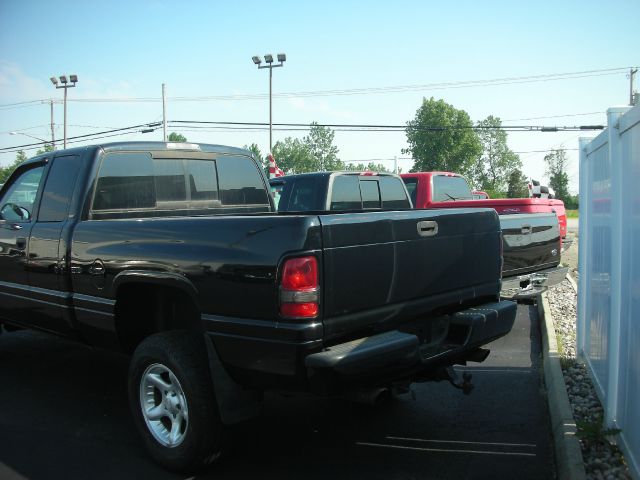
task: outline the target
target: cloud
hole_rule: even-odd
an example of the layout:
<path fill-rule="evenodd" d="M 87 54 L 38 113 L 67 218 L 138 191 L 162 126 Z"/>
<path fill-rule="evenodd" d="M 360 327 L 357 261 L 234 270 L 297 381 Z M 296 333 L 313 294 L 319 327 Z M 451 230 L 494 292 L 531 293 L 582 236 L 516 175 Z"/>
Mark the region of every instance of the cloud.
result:
<path fill-rule="evenodd" d="M 23 101 L 43 100 L 54 99 L 59 100 L 62 96 L 62 92 L 56 92 L 50 82 L 49 78 L 31 77 L 17 64 L 0 61 L 0 104 L 4 104 Z M 135 91 L 135 86 L 126 80 L 103 78 L 97 79 L 86 76 L 80 76 L 78 84 L 78 91 L 73 93 L 75 98 L 90 98 L 94 99 L 115 98 L 129 98 L 138 96 Z M 144 93 L 143 97 L 161 97 L 161 92 L 159 87 L 156 91 Z"/>
<path fill-rule="evenodd" d="M 52 87 L 48 84 L 49 80 L 43 80 L 31 77 L 24 72 L 18 65 L 6 62 L 0 62 L 0 101 L 3 103 L 44 99 L 48 98 L 52 96 Z"/>

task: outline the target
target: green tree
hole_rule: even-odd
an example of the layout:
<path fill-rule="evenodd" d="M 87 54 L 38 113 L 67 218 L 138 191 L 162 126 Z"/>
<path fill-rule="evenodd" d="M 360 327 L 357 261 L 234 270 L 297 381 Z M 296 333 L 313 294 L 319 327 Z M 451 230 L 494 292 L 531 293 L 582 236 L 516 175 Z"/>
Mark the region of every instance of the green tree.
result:
<path fill-rule="evenodd" d="M 479 137 L 483 151 L 482 155 L 472 169 L 470 175 L 475 185 L 485 191 L 504 192 L 508 186 L 510 173 L 515 169 L 519 169 L 523 166 L 520 158 L 507 145 L 507 133 L 503 130 L 500 118 L 491 116 L 477 123 Z"/>
<path fill-rule="evenodd" d="M 253 143 L 250 145 L 245 145 L 243 148 L 251 152 L 256 160 L 262 167 L 265 171 L 265 175 L 269 176 L 268 167 L 268 162 L 267 158 L 263 156 L 257 144 Z"/>
<path fill-rule="evenodd" d="M 555 191 L 555 197 L 564 201 L 564 202 L 568 202 L 570 199 L 568 188 L 569 178 L 567 172 L 569 160 L 564 149 L 553 150 L 553 151 L 545 156 L 544 160 L 547 165 L 545 173 L 549 178 L 549 186 Z"/>
<path fill-rule="evenodd" d="M 416 113 L 415 118 L 407 123 L 406 132 L 409 148 L 403 149 L 402 153 L 411 155 L 414 160 L 414 165 L 411 172 L 436 170 L 450 171 L 470 176 L 474 165 L 482 152 L 482 147 L 469 116 L 464 110 L 459 110 L 442 100 L 435 100 L 432 96 L 428 101 L 425 97 Z"/>
<path fill-rule="evenodd" d="M 390 173 L 390 170 L 380 163 L 369 162 L 368 164 L 358 163 L 355 164 L 351 163 L 345 165 L 344 170 L 349 171 L 364 171 L 381 172 L 385 172 Z"/>
<path fill-rule="evenodd" d="M 176 132 L 171 132 L 168 137 L 167 140 L 169 142 L 179 143 L 183 142 L 187 142 L 187 138 L 181 134 L 180 134 Z"/>
<path fill-rule="evenodd" d="M 19 165 L 24 161 L 27 160 L 27 156 L 24 151 L 20 150 L 17 153 L 15 160 L 10 164 L 4 167 L 0 166 L 0 183 L 5 183 L 6 181 L 17 167 Z"/>
<path fill-rule="evenodd" d="M 277 141 L 273 148 L 273 155 L 277 166 L 287 174 L 291 174 L 315 171 L 314 167 L 315 163 L 310 151 L 305 143 L 299 139 L 288 137 L 281 141 Z"/>
<path fill-rule="evenodd" d="M 527 178 L 519 168 L 514 168 L 509 174 L 507 184 L 507 198 L 523 198 L 528 197 L 528 182 Z"/>
<path fill-rule="evenodd" d="M 273 153 L 277 166 L 288 174 L 322 171 L 343 170 L 347 167 L 338 157 L 338 149 L 333 143 L 335 133 L 328 127 L 319 126 L 317 122 L 313 122 L 308 135 L 300 139 L 288 137 L 283 141 L 277 141 L 273 148 Z"/>
<path fill-rule="evenodd" d="M 39 155 L 50 152 L 55 150 L 55 148 L 50 144 L 45 144 L 43 148 L 38 150 L 35 155 Z"/>
<path fill-rule="evenodd" d="M 338 158 L 338 148 L 333 144 L 335 133 L 328 127 L 319 126 L 317 122 L 312 122 L 309 134 L 303 138 L 303 142 L 309 151 L 314 160 L 314 171 L 324 171 L 343 170 L 345 167 L 344 163 Z"/>
<path fill-rule="evenodd" d="M 578 210 L 579 208 L 579 195 L 577 194 L 575 195 L 570 195 L 565 199 L 563 199 L 566 209 L 571 210 Z"/>

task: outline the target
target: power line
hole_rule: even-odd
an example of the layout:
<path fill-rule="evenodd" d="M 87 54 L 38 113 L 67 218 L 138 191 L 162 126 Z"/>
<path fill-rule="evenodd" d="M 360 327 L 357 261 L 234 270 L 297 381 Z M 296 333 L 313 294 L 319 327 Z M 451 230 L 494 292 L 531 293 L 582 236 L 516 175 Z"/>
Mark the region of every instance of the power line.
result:
<path fill-rule="evenodd" d="M 543 119 L 562 118 L 567 117 L 584 116 L 600 114 L 604 114 L 607 112 L 590 112 L 586 113 L 566 114 L 560 115 L 548 116 L 544 116 L 525 118 L 516 119 L 502 120 L 502 122 L 523 121 L 527 121 Z"/>
<path fill-rule="evenodd" d="M 604 114 L 607 112 L 588 112 L 586 113 L 578 113 L 547 116 L 541 116 L 525 118 L 502 120 L 502 122 L 525 121 L 544 119 L 562 118 L 567 117 L 583 116 L 600 114 Z M 219 127 L 197 126 L 193 125 L 188 129 L 181 129 L 181 131 L 190 131 L 209 130 L 213 131 L 224 130 L 228 130 L 228 127 Z M 43 125 L 38 125 L 5 131 L 0 132 L 0 134 L 8 134 L 13 131 L 18 132 L 45 127 L 48 129 L 51 126 L 48 124 L 41 124 Z M 105 126 L 89 125 L 71 124 L 70 127 L 103 129 L 115 129 L 119 127 Z M 280 131 L 305 131 L 309 128 L 304 128 L 302 129 L 283 129 Z M 263 130 L 265 129 L 261 127 L 254 128 L 247 128 L 246 131 Z M 160 121 L 160 116 L 153 121 Z M 56 128 L 60 128 L 60 125 L 56 123 Z M 238 131 L 244 131 L 239 129 L 238 129 Z"/>
<path fill-rule="evenodd" d="M 295 92 L 285 92 L 273 94 L 273 98 L 299 98 L 325 96 L 343 96 L 373 94 L 397 93 L 427 90 L 433 90 L 507 85 L 511 84 L 532 83 L 593 77 L 615 75 L 625 72 L 629 69 L 625 68 L 608 69 L 540 75 L 521 77 L 508 77 L 492 79 L 463 81 L 413 85 L 404 85 L 381 87 L 372 87 L 348 89 L 323 90 Z M 267 94 L 254 94 L 201 96 L 169 97 L 169 101 L 180 102 L 234 100 L 252 100 L 265 99 Z M 115 98 L 91 99 L 75 98 L 71 101 L 82 102 L 158 102 L 162 99 L 158 97 L 131 97 L 129 98 Z"/>
<path fill-rule="evenodd" d="M 331 123 L 323 124 L 316 123 L 312 124 L 298 123 L 274 123 L 273 127 L 293 127 L 309 129 L 314 125 L 320 127 L 326 127 L 334 129 L 350 129 L 349 131 L 359 131 L 359 129 L 364 129 L 364 131 L 400 131 L 404 132 L 408 129 L 415 131 L 431 131 L 435 132 L 439 131 L 458 130 L 493 130 L 516 131 L 537 131 L 546 132 L 569 131 L 600 130 L 606 128 L 602 125 L 562 126 L 523 125 L 495 126 L 469 125 L 453 126 L 428 126 L 420 127 L 403 124 L 398 125 L 388 124 L 335 124 Z M 181 125 L 185 125 L 189 127 L 193 127 L 197 125 L 233 126 L 250 127 L 263 127 L 269 124 L 262 122 L 232 122 L 210 121 L 176 120 L 167 122 L 173 127 Z"/>
<path fill-rule="evenodd" d="M 512 84 L 531 83 L 615 75 L 626 73 L 629 67 L 588 70 L 550 74 L 506 77 L 487 79 L 420 84 L 400 85 L 381 87 L 366 87 L 362 88 L 287 92 L 272 94 L 276 98 L 298 98 L 324 96 L 338 96 L 397 93 L 427 90 L 497 86 Z M 267 98 L 267 94 L 254 94 L 168 97 L 168 101 L 179 102 L 234 100 L 255 100 Z M 131 97 L 99 98 L 80 98 L 69 99 L 70 102 L 89 103 L 129 103 L 162 102 L 162 97 Z M 0 105 L 0 109 L 28 106 L 46 100 L 32 100 L 29 101 Z"/>
<path fill-rule="evenodd" d="M 156 129 L 160 124 L 158 123 L 149 123 L 145 124 L 142 124 L 99 132 L 69 137 L 68 140 L 75 140 L 67 143 L 77 143 L 89 139 L 93 140 L 96 139 L 105 138 L 132 133 L 138 133 L 141 128 L 146 127 Z M 8 147 L 0 148 L 0 153 L 5 153 L 16 152 L 20 150 L 33 150 L 49 144 L 52 142 L 47 141 L 45 142 L 38 142 Z"/>
<path fill-rule="evenodd" d="M 344 162 L 348 163 L 350 162 L 355 163 L 380 162 L 400 160 L 414 160 L 413 157 L 395 157 L 393 158 L 382 158 L 360 159 L 340 159 Z M 578 148 L 553 148 L 551 149 L 542 150 L 524 151 L 517 151 L 511 152 L 516 154 L 537 153 L 546 153 L 555 151 L 559 150 L 570 151 L 578 151 Z"/>
<path fill-rule="evenodd" d="M 0 132 L 0 134 L 11 134 L 11 132 L 21 132 L 25 131 L 45 127 L 49 128 L 49 124 L 43 124 L 41 125 L 40 125 L 28 127 L 18 129 L 14 129 Z"/>
<path fill-rule="evenodd" d="M 287 131 L 308 131 L 314 126 L 331 128 L 335 131 L 352 132 L 399 132 L 404 133 L 408 127 L 414 131 L 437 132 L 462 129 L 477 130 L 495 130 L 529 132 L 549 132 L 572 131 L 601 130 L 605 127 L 601 125 L 571 126 L 558 126 L 550 127 L 535 125 L 522 125 L 501 127 L 472 125 L 464 126 L 443 126 L 409 127 L 405 125 L 336 124 L 329 124 L 279 123 L 275 125 L 278 130 Z M 202 128 L 214 128 L 222 130 L 241 130 L 245 131 L 260 130 L 266 130 L 268 125 L 263 122 L 230 122 L 208 121 L 176 120 L 168 122 L 171 127 L 183 127 L 183 130 Z M 123 134 L 138 133 L 132 130 L 140 129 L 144 127 L 151 128 L 151 131 L 160 126 L 160 122 L 155 122 L 114 129 L 70 137 L 69 140 L 76 140 L 72 143 L 87 140 L 92 140 L 116 136 L 118 133 Z M 8 153 L 22 150 L 32 150 L 46 145 L 51 142 L 38 142 L 8 147 L 0 148 L 0 153 Z"/>

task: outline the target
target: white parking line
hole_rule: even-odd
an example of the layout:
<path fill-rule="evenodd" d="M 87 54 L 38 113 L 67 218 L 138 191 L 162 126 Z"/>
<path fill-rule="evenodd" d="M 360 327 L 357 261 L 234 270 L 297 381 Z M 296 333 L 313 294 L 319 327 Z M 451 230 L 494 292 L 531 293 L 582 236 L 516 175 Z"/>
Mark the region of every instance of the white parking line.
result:
<path fill-rule="evenodd" d="M 448 453 L 459 453 L 478 454 L 491 455 L 514 456 L 535 457 L 536 455 L 532 453 L 508 452 L 487 451 L 471 450 L 428 448 L 406 446 L 382 444 L 365 442 L 356 442 L 356 445 L 383 448 L 417 451 Z"/>
<path fill-rule="evenodd" d="M 461 372 L 478 373 L 498 373 L 521 374 L 525 374 L 530 375 L 534 369 L 534 367 L 518 367 L 517 366 L 518 370 L 510 369 L 492 369 L 482 368 L 464 367 L 466 368 L 455 369 Z"/>
<path fill-rule="evenodd" d="M 537 444 L 526 444 L 510 443 L 488 442 L 457 441 L 453 440 L 420 439 L 414 438 L 397 437 L 393 436 L 388 436 L 385 438 L 389 440 L 410 441 L 414 442 L 435 443 L 464 444 L 471 445 L 503 446 L 508 447 L 524 447 L 535 448 Z"/>

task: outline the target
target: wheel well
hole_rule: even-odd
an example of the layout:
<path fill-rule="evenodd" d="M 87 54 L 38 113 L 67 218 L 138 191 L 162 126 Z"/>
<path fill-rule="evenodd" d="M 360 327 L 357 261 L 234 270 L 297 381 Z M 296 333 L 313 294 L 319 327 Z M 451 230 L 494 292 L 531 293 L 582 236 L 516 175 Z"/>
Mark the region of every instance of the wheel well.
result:
<path fill-rule="evenodd" d="M 115 310 L 115 327 L 121 347 L 127 353 L 132 353 L 142 340 L 155 333 L 171 330 L 201 330 L 200 313 L 194 300 L 186 293 L 180 289 L 153 284 L 133 283 L 122 285 L 117 291 Z"/>

